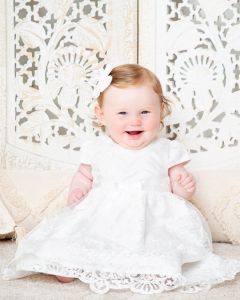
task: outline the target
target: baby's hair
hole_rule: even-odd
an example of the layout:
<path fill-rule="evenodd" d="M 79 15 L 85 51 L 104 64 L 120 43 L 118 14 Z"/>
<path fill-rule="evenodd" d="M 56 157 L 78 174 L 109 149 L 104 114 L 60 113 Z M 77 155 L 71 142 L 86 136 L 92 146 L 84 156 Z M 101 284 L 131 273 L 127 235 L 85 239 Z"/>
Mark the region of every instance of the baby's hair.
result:
<path fill-rule="evenodd" d="M 171 112 L 170 107 L 170 101 L 164 97 L 161 85 L 159 80 L 155 74 L 146 68 L 136 64 L 123 64 L 113 68 L 109 75 L 113 77 L 110 85 L 120 88 L 125 88 L 131 86 L 135 86 L 139 85 L 146 84 L 150 85 L 154 91 L 159 97 L 161 108 L 161 121 Z M 100 107 L 103 107 L 104 94 L 107 89 L 100 94 L 97 100 Z"/>

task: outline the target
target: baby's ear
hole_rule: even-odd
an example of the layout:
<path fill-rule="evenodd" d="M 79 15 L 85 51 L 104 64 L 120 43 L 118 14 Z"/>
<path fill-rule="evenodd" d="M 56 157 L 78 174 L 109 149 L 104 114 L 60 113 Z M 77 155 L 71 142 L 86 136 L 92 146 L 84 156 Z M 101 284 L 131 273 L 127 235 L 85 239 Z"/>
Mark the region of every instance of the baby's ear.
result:
<path fill-rule="evenodd" d="M 99 123 L 102 125 L 104 125 L 104 116 L 103 112 L 98 103 L 97 103 L 94 108 L 94 110 L 96 117 L 97 118 Z"/>

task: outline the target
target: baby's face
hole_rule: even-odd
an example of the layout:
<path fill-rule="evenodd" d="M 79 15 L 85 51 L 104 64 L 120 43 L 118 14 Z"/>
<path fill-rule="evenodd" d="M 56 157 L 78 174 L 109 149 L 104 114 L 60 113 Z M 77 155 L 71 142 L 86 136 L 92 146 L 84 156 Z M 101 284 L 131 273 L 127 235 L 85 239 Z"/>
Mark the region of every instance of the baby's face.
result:
<path fill-rule="evenodd" d="M 141 149 L 150 143 L 157 135 L 160 125 L 161 118 L 160 117 L 161 113 L 160 105 L 160 101 L 158 96 L 151 87 L 147 85 L 141 86 L 134 86 L 123 88 L 119 88 L 111 86 L 105 91 L 102 109 L 98 105 L 95 110 L 98 119 L 106 128 L 108 134 L 115 142 L 124 147 L 130 149 Z"/>

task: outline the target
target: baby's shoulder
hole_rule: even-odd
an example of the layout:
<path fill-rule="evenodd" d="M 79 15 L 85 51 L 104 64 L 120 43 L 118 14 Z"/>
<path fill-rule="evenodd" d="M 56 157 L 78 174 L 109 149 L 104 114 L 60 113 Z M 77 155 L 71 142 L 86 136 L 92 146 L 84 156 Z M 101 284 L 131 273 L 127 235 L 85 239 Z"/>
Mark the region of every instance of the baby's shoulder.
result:
<path fill-rule="evenodd" d="M 160 138 L 156 140 L 156 146 L 155 148 L 157 152 L 162 154 L 169 167 L 176 165 L 181 163 L 190 161 L 190 156 L 186 148 L 180 141 L 176 140 L 170 140 L 166 138 Z"/>
<path fill-rule="evenodd" d="M 176 154 L 174 153 L 181 153 L 186 152 L 186 150 L 183 144 L 180 142 L 176 140 L 170 140 L 166 138 L 162 137 L 158 137 L 153 143 L 153 147 L 152 148 L 154 152 L 160 153 L 163 155 L 165 154 L 166 158 L 167 157 L 174 155 Z"/>
<path fill-rule="evenodd" d="M 86 149 L 88 151 L 93 152 L 97 152 L 101 150 L 101 149 L 105 150 L 110 145 L 109 140 L 104 136 L 99 136 L 101 137 L 97 137 L 89 139 L 82 144 L 82 149 Z"/>
<path fill-rule="evenodd" d="M 158 137 L 154 142 L 155 147 L 164 147 L 169 150 L 171 149 L 180 148 L 184 147 L 182 143 L 177 140 L 172 140 L 162 137 Z"/>
<path fill-rule="evenodd" d="M 113 142 L 108 136 L 103 135 L 103 136 L 96 137 L 94 141 L 96 143 L 94 143 L 96 147 L 103 148 L 107 148 L 112 146 Z"/>
<path fill-rule="evenodd" d="M 107 147 L 106 149 L 107 144 L 105 139 L 103 138 L 105 137 L 94 137 L 96 138 L 91 138 L 83 142 L 80 152 L 80 162 L 83 163 L 92 165 L 96 163 L 100 158 L 100 161 L 104 153 L 106 153 Z"/>
<path fill-rule="evenodd" d="M 169 149 L 170 146 L 172 141 L 166 138 L 162 137 L 159 137 L 153 141 L 153 146 L 158 149 L 160 148 L 164 148 Z"/>

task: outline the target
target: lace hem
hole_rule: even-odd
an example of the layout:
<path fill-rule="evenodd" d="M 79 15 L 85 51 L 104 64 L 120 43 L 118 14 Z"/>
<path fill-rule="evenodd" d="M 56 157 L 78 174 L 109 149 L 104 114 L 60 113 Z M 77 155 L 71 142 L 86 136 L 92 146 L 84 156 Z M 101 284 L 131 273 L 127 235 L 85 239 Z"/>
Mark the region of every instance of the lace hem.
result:
<path fill-rule="evenodd" d="M 66 277 L 70 277 L 77 278 L 81 281 L 85 283 L 89 284 L 89 288 L 94 292 L 100 294 L 106 293 L 111 289 L 128 289 L 135 293 L 146 294 L 162 293 L 163 291 L 167 291 L 175 289 L 185 284 L 185 278 L 180 274 L 169 275 L 165 274 L 161 275 L 157 274 L 131 274 L 110 272 L 92 271 L 85 270 L 78 268 L 72 268 L 64 267 L 57 263 L 53 263 L 48 265 L 36 265 L 28 268 L 35 272 L 47 273 L 49 274 L 60 275 Z"/>
<path fill-rule="evenodd" d="M 190 283 L 182 274 L 132 274 L 111 272 L 91 271 L 85 270 L 80 268 L 66 267 L 56 262 L 48 264 L 26 264 L 19 266 L 18 271 L 14 271 L 10 269 L 6 268 L 3 274 L 3 279 L 9 279 L 26 276 L 37 272 L 67 277 L 76 278 L 85 283 L 89 284 L 89 288 L 94 292 L 100 294 L 106 293 L 111 289 L 128 289 L 134 293 L 145 294 L 150 294 L 161 293 L 165 291 L 177 290 L 182 293 L 197 293 L 201 291 L 205 291 L 210 289 L 212 285 L 228 280 L 233 280 L 237 272 L 240 272 L 240 268 L 232 265 L 231 268 L 226 268 L 226 273 L 209 281 L 194 282 Z"/>

